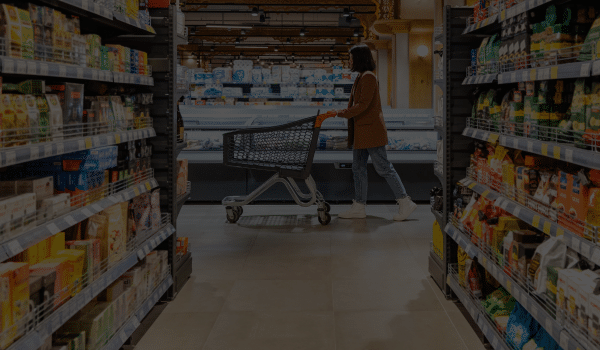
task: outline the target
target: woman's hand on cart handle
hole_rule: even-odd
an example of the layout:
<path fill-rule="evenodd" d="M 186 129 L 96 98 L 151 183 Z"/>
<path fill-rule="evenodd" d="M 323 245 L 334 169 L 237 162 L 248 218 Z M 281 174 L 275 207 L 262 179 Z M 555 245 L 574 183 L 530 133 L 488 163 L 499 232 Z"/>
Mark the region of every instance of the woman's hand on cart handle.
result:
<path fill-rule="evenodd" d="M 337 111 L 333 110 L 331 111 L 329 111 L 324 114 L 321 114 L 317 116 L 317 119 L 315 124 L 315 128 L 320 128 L 323 121 L 326 119 L 334 117 L 337 115 Z"/>

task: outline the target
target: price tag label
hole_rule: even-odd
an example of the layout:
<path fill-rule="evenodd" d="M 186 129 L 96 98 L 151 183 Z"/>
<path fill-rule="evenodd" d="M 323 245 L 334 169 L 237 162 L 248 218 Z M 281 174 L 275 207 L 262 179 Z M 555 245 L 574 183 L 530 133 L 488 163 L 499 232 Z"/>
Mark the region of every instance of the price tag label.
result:
<path fill-rule="evenodd" d="M 490 193 L 490 190 L 486 190 L 482 193 L 482 197 L 487 198 L 487 197 Z"/>
<path fill-rule="evenodd" d="M 527 151 L 531 153 L 533 153 L 533 142 L 531 141 L 527 141 Z"/>
<path fill-rule="evenodd" d="M 564 235 L 564 229 L 560 227 L 557 228 L 557 232 L 556 236 L 558 237 Z"/>
<path fill-rule="evenodd" d="M 592 74 L 595 76 L 600 75 L 600 60 L 598 60 L 594 62 L 592 68 Z"/>
<path fill-rule="evenodd" d="M 16 162 L 16 155 L 15 151 L 10 151 L 5 153 L 6 162 L 5 163 L 6 166 L 14 165 Z"/>
<path fill-rule="evenodd" d="M 35 62 L 29 62 L 28 60 L 27 65 L 27 74 L 30 75 L 36 75 L 37 71 L 37 67 Z"/>
<path fill-rule="evenodd" d="M 516 300 L 521 301 L 521 296 L 520 292 L 518 288 L 515 288 L 511 293 Z M 512 286 L 512 281 L 511 283 L 511 288 Z"/>
<path fill-rule="evenodd" d="M 561 155 L 561 148 L 558 146 L 554 146 L 553 149 L 553 157 L 556 159 L 560 159 Z"/>
<path fill-rule="evenodd" d="M 29 159 L 31 160 L 35 160 L 39 159 L 39 147 L 35 146 L 30 148 L 30 155 Z"/>
<path fill-rule="evenodd" d="M 553 337 L 555 336 L 554 334 L 553 323 L 551 318 L 547 317 L 545 319 L 545 328 L 548 333 L 549 334 Z"/>
<path fill-rule="evenodd" d="M 73 226 L 77 224 L 77 222 L 71 217 L 73 216 L 68 215 L 64 218 L 68 225 Z"/>
<path fill-rule="evenodd" d="M 89 137 L 88 136 L 85 140 L 85 148 L 88 149 L 92 148 L 92 139 Z"/>
<path fill-rule="evenodd" d="M 473 128 L 471 137 L 475 138 L 477 133 L 477 131 L 478 130 L 474 129 Z"/>
<path fill-rule="evenodd" d="M 95 204 L 91 206 L 93 209 L 94 210 L 97 212 L 99 212 L 103 210 L 103 208 L 97 204 Z M 113 197 L 108 197 L 111 198 Z"/>
<path fill-rule="evenodd" d="M 121 138 L 123 142 L 127 142 L 128 140 L 128 134 L 126 133 L 121 133 Z"/>
<path fill-rule="evenodd" d="M 546 220 L 544 222 L 543 228 L 543 232 L 546 234 L 550 235 L 552 224 L 550 221 Z"/>
<path fill-rule="evenodd" d="M 573 161 L 573 151 L 574 150 L 566 148 L 568 149 L 565 149 L 565 161 L 572 163 Z"/>
<path fill-rule="evenodd" d="M 139 321 L 138 321 L 137 317 L 133 316 L 132 320 L 134 327 L 135 328 L 137 329 L 140 325 Z"/>
<path fill-rule="evenodd" d="M 581 254 L 585 256 L 586 258 L 590 258 L 591 256 L 591 249 L 590 245 L 586 242 L 585 242 L 581 244 Z"/>
<path fill-rule="evenodd" d="M 77 68 L 77 78 L 79 79 L 83 79 L 84 77 L 84 72 L 83 68 Z"/>
<path fill-rule="evenodd" d="M 521 81 L 524 82 L 529 81 L 529 78 L 530 74 L 528 70 L 523 70 L 521 74 Z"/>
<path fill-rule="evenodd" d="M 493 144 L 497 142 L 499 137 L 499 135 L 497 134 L 491 134 L 488 139 L 488 142 L 493 143 Z"/>
<path fill-rule="evenodd" d="M 117 144 L 121 143 L 121 139 L 120 134 L 116 134 L 114 135 L 115 139 L 115 143 Z"/>
<path fill-rule="evenodd" d="M 83 150 L 86 149 L 85 140 L 78 140 L 78 148 L 79 150 Z"/>
<path fill-rule="evenodd" d="M 541 149 L 543 157 L 544 156 L 548 156 L 548 144 L 544 143 L 543 142 Z"/>
<path fill-rule="evenodd" d="M 82 0 L 82 8 L 87 11 L 89 8 L 88 4 L 88 0 Z"/>
<path fill-rule="evenodd" d="M 94 136 L 96 137 L 93 137 L 93 141 L 94 145 L 99 146 L 101 145 L 100 138 L 98 136 Z"/>
<path fill-rule="evenodd" d="M 489 138 L 489 132 L 485 132 L 483 136 L 484 141 L 485 140 L 488 140 Z"/>
<path fill-rule="evenodd" d="M 144 251 L 145 255 L 148 255 L 150 252 L 150 248 L 147 244 L 145 247 L 144 245 Z"/>
<path fill-rule="evenodd" d="M 120 339 L 121 340 L 123 344 L 124 343 L 127 341 L 128 337 L 125 333 L 126 332 L 122 331 L 119 333 Z"/>
<path fill-rule="evenodd" d="M 580 76 L 583 77 L 588 77 L 590 74 L 590 65 L 592 65 L 588 62 L 586 63 L 582 63 L 581 66 Z"/>
<path fill-rule="evenodd" d="M 513 139 L 513 148 L 518 149 L 519 145 L 519 143 L 518 139 L 514 138 L 516 139 Z"/>
<path fill-rule="evenodd" d="M 535 305 L 531 305 L 533 306 L 530 308 L 531 316 L 532 314 L 533 318 L 537 320 L 538 318 L 538 309 Z"/>
<path fill-rule="evenodd" d="M 499 74 L 498 76 L 498 80 L 499 84 L 504 84 L 504 76 L 503 74 Z"/>
<path fill-rule="evenodd" d="M 67 75 L 67 71 L 66 66 L 62 65 L 60 65 L 59 68 L 59 76 L 62 77 L 66 77 Z"/>
<path fill-rule="evenodd" d="M 137 255 L 140 260 L 142 260 L 145 256 L 144 251 L 141 249 L 137 251 Z"/>
<path fill-rule="evenodd" d="M 11 59 L 3 59 L 3 70 L 1 70 L 5 73 L 13 74 L 15 71 L 14 61 Z"/>
<path fill-rule="evenodd" d="M 570 339 L 567 333 L 567 332 L 562 331 L 560 335 L 560 346 L 564 349 L 568 349 L 569 341 Z"/>
<path fill-rule="evenodd" d="M 85 208 L 84 207 L 81 211 L 81 213 L 87 217 L 91 217 L 93 214 L 89 209 Z"/>
<path fill-rule="evenodd" d="M 46 226 L 46 227 L 51 234 L 52 235 L 54 235 L 60 232 L 61 231 L 57 226 L 55 223 L 51 223 Z"/>
<path fill-rule="evenodd" d="M 94 69 L 92 71 L 92 80 L 98 80 L 98 70 Z"/>
<path fill-rule="evenodd" d="M 469 189 L 473 189 L 476 185 L 476 183 L 472 182 L 474 183 L 470 183 L 468 186 Z"/>
<path fill-rule="evenodd" d="M 138 188 L 136 186 L 135 188 L 134 186 L 133 191 L 136 197 L 139 196 L 140 192 Z"/>
<path fill-rule="evenodd" d="M 532 224 L 535 228 L 539 228 L 540 220 L 540 216 L 538 215 L 534 215 L 533 219 Z"/>
<path fill-rule="evenodd" d="M 64 149 L 64 145 L 61 141 L 60 143 L 57 143 L 57 153 L 59 154 L 63 154 L 65 153 Z"/>
<path fill-rule="evenodd" d="M 146 182 L 145 185 L 146 188 L 149 192 L 151 189 L 151 187 L 150 182 Z"/>
<path fill-rule="evenodd" d="M 550 78 L 554 80 L 557 79 L 558 79 L 558 67 L 552 67 L 551 70 L 551 74 Z"/>
<path fill-rule="evenodd" d="M 517 217 L 519 217 L 521 209 L 520 207 L 516 206 L 513 212 L 513 215 Z"/>
<path fill-rule="evenodd" d="M 511 280 L 507 280 L 506 283 L 506 288 L 509 293 L 513 294 L 512 287 L 512 282 Z"/>
<path fill-rule="evenodd" d="M 513 83 L 517 82 L 516 72 L 512 72 L 511 75 L 511 79 L 509 80 Z"/>
<path fill-rule="evenodd" d="M 27 65 L 25 61 L 23 61 L 19 60 L 18 62 L 17 60 L 17 74 L 27 74 Z"/>
<path fill-rule="evenodd" d="M 535 81 L 537 76 L 536 73 L 537 75 L 536 69 L 531 69 L 530 72 L 530 81 Z"/>
<path fill-rule="evenodd" d="M 42 75 L 47 76 L 49 73 L 49 69 L 48 65 L 44 63 L 40 63 L 40 75 Z"/>
<path fill-rule="evenodd" d="M 21 246 L 19 242 L 16 240 L 12 240 L 14 241 L 9 242 L 8 247 L 9 250 L 13 256 L 14 256 L 20 253 L 24 250 Z"/>
<path fill-rule="evenodd" d="M 509 201 L 504 201 L 501 206 L 502 209 L 507 210 L 508 204 L 509 206 Z"/>
<path fill-rule="evenodd" d="M 572 237 L 572 247 L 575 251 L 580 252 L 581 252 L 581 244 L 580 240 L 575 237 Z"/>

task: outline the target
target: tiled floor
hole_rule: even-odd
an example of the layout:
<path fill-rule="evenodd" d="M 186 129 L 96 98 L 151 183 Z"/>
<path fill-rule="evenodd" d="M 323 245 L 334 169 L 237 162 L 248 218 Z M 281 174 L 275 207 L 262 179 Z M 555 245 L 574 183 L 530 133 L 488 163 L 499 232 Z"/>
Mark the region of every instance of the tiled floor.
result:
<path fill-rule="evenodd" d="M 408 221 L 400 223 L 391 221 L 395 206 L 369 206 L 367 220 L 341 220 L 336 215 L 348 206 L 332 206 L 334 216 L 330 225 L 322 227 L 315 218 L 316 207 L 304 208 L 295 205 L 273 206 L 250 205 L 244 208 L 244 215 L 237 224 L 226 224 L 224 207 L 218 206 L 190 206 L 183 207 L 178 223 L 179 235 L 189 236 L 193 258 L 193 275 L 181 292 L 167 307 L 135 349 L 142 350 L 362 350 L 478 350 L 484 348 L 465 318 L 451 301 L 446 300 L 428 275 L 427 262 L 433 217 L 428 206 L 420 206 Z"/>

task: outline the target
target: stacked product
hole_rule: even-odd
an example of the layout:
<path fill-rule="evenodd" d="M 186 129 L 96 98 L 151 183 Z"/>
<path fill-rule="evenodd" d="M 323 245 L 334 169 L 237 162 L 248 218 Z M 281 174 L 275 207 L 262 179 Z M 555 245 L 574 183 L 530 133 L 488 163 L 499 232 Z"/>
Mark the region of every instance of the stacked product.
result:
<path fill-rule="evenodd" d="M 188 172 L 188 160 L 186 159 L 181 159 L 183 160 L 178 160 L 179 169 L 177 179 L 177 190 L 176 192 L 178 196 L 185 194 L 187 192 Z"/>
<path fill-rule="evenodd" d="M 549 237 L 512 216 L 483 197 L 473 195 L 467 206 L 457 212 L 456 225 L 469 234 L 472 242 L 486 252 L 490 259 L 503 268 L 504 272 L 524 288 L 551 306 L 543 308 L 562 325 L 570 327 L 600 345 L 600 293 L 597 287 L 598 267 L 569 248 L 563 243 L 562 238 Z M 510 311 L 510 308 L 518 306 L 505 290 L 501 289 L 487 296 L 483 306 L 490 317 L 496 324 L 500 330 L 505 331 L 508 343 L 519 348 L 534 338 L 538 347 L 543 340 L 535 337 L 538 326 L 531 328 L 529 334 L 511 339 L 511 323 L 518 322 L 533 325 L 535 321 L 524 310 Z M 490 276 L 486 273 L 485 279 L 480 275 L 475 262 L 469 258 L 463 250 L 459 248 L 459 262 L 458 271 L 460 284 L 478 298 L 486 293 L 484 286 L 489 285 Z M 519 343 L 514 342 L 519 339 Z"/>
<path fill-rule="evenodd" d="M 149 75 L 150 71 L 147 62 L 147 53 L 116 45 L 102 46 L 100 36 L 93 34 L 81 35 L 79 17 L 68 17 L 59 11 L 46 7 L 28 3 L 28 8 L 24 9 L 4 4 L 0 8 L 0 35 L 4 36 L 6 43 L 6 55 L 13 58 L 31 59 L 69 64 L 110 71 Z"/>
<path fill-rule="evenodd" d="M 304 83 L 310 84 L 325 83 L 341 83 L 348 84 L 353 82 L 358 74 L 340 66 L 334 66 L 330 69 L 299 69 L 284 65 L 276 65 L 269 68 L 263 68 L 259 66 L 253 66 L 253 60 L 233 60 L 233 68 L 227 67 L 221 67 L 215 68 L 210 72 L 206 72 L 202 69 L 196 69 L 192 75 L 192 84 L 213 84 L 234 83 L 257 84 Z"/>
<path fill-rule="evenodd" d="M 499 13 L 500 0 L 477 0 L 474 5 L 474 11 L 473 18 L 475 23 L 480 22 Z M 514 0 L 509 0 L 512 1 Z"/>
<path fill-rule="evenodd" d="M 132 203 L 126 202 L 118 203 L 83 221 L 26 249 L 6 262 L 0 264 L 0 282 L 9 297 L 0 299 L 3 320 L 0 324 L 0 331 L 3 335 L 0 348 L 4 349 L 23 333 L 25 322 L 32 322 L 34 314 L 42 320 L 48 317 L 50 313 L 101 276 L 109 268 L 124 258 L 135 246 L 128 247 L 128 241 L 147 239 L 149 232 L 155 232 L 160 226 L 160 216 L 159 193 L 157 189 L 152 194 L 146 193 L 133 199 Z M 147 260 L 151 259 L 148 272 L 150 280 L 143 280 L 143 284 L 134 284 L 139 289 L 139 300 L 143 300 L 150 291 L 154 289 L 166 269 L 168 259 L 167 254 L 154 251 L 148 255 Z M 114 289 L 118 282 L 131 280 L 131 275 L 125 274 L 114 284 L 108 287 L 96 300 L 107 302 L 118 296 Z M 86 330 L 86 337 L 95 337 L 88 329 L 69 329 L 73 325 L 69 323 L 64 330 L 54 335 L 54 341 L 59 344 L 66 334 L 80 333 Z M 138 305 L 133 303 L 123 316 L 127 315 Z M 90 310 L 84 308 L 81 312 L 82 317 Z M 129 299 L 137 300 L 134 296 L 120 302 L 124 303 Z M 79 322 L 81 327 L 85 327 L 87 322 Z M 111 327 L 109 335 L 113 332 Z"/>
<path fill-rule="evenodd" d="M 489 144 L 479 146 L 471 159 L 471 166 L 469 170 L 474 180 L 482 184 L 487 185 L 511 199 L 557 222 L 571 231 L 589 240 L 600 243 L 600 238 L 597 233 L 600 222 L 598 195 L 600 191 L 600 171 L 580 168 L 564 163 L 558 163 L 546 157 L 531 155 L 525 155 L 520 151 L 510 151 L 501 146 L 495 147 Z"/>
<path fill-rule="evenodd" d="M 600 119 L 600 81 L 593 79 L 580 79 L 573 82 L 559 80 L 519 83 L 516 89 L 492 89 L 479 95 L 477 102 L 473 107 L 472 119 L 483 122 L 494 131 L 517 136 L 568 143 L 584 148 L 599 145 Z"/>

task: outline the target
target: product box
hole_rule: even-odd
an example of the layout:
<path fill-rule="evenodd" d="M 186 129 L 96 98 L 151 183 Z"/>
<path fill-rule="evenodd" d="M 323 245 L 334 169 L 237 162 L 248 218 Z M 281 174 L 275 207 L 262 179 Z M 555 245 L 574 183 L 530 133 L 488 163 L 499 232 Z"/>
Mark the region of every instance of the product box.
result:
<path fill-rule="evenodd" d="M 23 43 L 19 16 L 18 9 L 10 5 L 4 4 L 2 6 L 3 13 L 2 14 L 5 24 L 6 55 L 13 58 L 22 58 L 22 43 Z"/>
<path fill-rule="evenodd" d="M 587 215 L 589 196 L 589 187 L 581 185 L 577 176 L 569 174 L 568 176 L 568 180 L 571 184 L 571 189 L 570 204 L 568 212 L 569 215 L 573 216 L 584 222 Z"/>
<path fill-rule="evenodd" d="M 10 320 L 10 325 L 16 324 L 17 326 L 28 315 L 29 309 L 29 265 L 25 263 L 8 262 L 0 265 L 0 280 L 8 281 L 8 298 L 11 312 Z M 16 337 L 21 335 L 24 331 L 24 327 L 14 327 L 8 332 L 6 341 L 9 343 Z M 3 321 L 6 318 L 2 317 Z M 7 294 L 5 291 L 3 294 Z"/>
<path fill-rule="evenodd" d="M 28 10 L 18 9 L 18 13 L 20 22 L 22 42 L 22 58 L 27 59 L 34 59 L 34 32 L 29 12 Z"/>
<path fill-rule="evenodd" d="M 51 141 L 58 141 L 63 140 L 64 135 L 63 118 L 63 108 L 60 101 L 58 95 L 54 94 L 47 94 L 45 95 L 48 106 L 48 113 L 49 125 L 52 129 L 51 136 Z"/>
<path fill-rule="evenodd" d="M 600 340 L 600 296 L 591 294 L 589 301 L 589 318 L 587 330 L 589 335 L 594 341 L 599 342 Z"/>
<path fill-rule="evenodd" d="M 59 251 L 56 256 L 62 258 L 67 258 L 69 263 L 72 267 L 68 268 L 72 271 L 71 282 L 73 287 L 71 294 L 73 296 L 82 290 L 84 268 L 85 256 L 85 252 L 80 250 L 67 249 Z"/>
<path fill-rule="evenodd" d="M 36 196 L 36 200 L 42 200 L 51 197 L 54 193 L 54 180 L 52 176 L 46 176 L 48 177 L 28 178 L 16 181 L 17 193 L 18 194 L 34 193 Z"/>
<path fill-rule="evenodd" d="M 63 193 L 61 194 L 55 195 L 42 200 L 37 200 L 37 215 L 38 219 L 45 221 L 61 216 L 68 212 L 71 208 L 70 199 L 70 195 L 67 193 Z"/>

